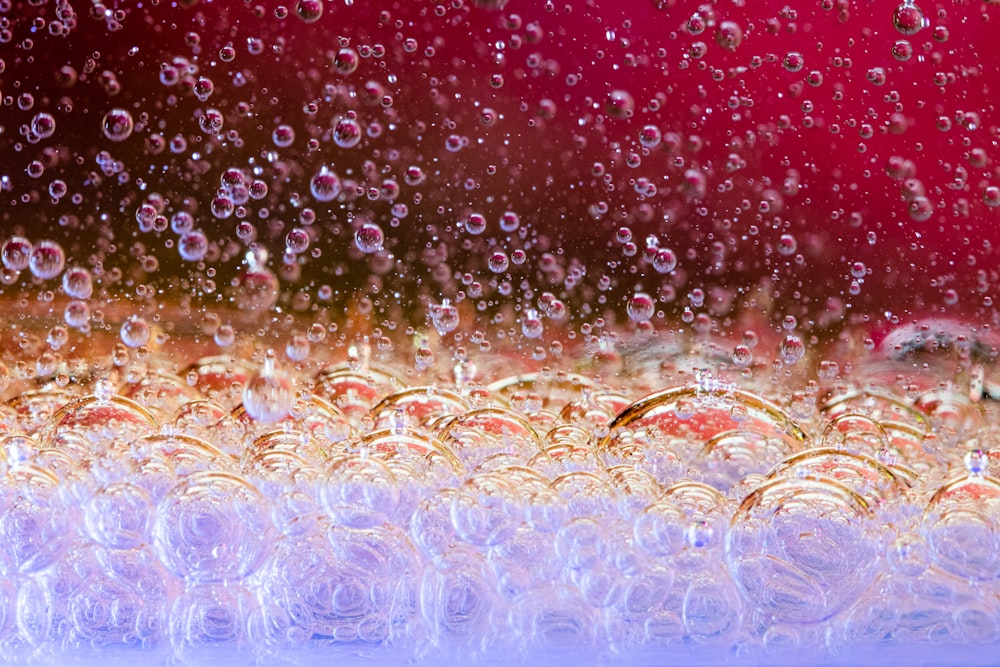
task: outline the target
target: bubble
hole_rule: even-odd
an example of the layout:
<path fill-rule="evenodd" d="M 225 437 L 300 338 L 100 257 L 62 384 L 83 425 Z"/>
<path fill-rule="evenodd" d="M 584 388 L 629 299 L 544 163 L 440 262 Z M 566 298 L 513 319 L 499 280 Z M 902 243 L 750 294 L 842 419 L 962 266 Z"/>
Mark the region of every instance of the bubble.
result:
<path fill-rule="evenodd" d="M 630 319 L 636 322 L 644 322 L 649 320 L 653 315 L 655 308 L 655 303 L 651 297 L 646 293 L 638 292 L 629 300 L 627 307 L 627 312 Z"/>
<path fill-rule="evenodd" d="M 656 147 L 662 142 L 662 131 L 655 125 L 646 125 L 640 130 L 639 137 L 639 142 L 644 148 L 651 149 Z"/>
<path fill-rule="evenodd" d="M 904 62 L 908 61 L 913 56 L 913 47 L 909 41 L 900 39 L 894 43 L 891 50 L 893 56 L 897 61 Z"/>
<path fill-rule="evenodd" d="M 757 609 L 781 621 L 809 623 L 828 618 L 856 600 L 874 575 L 880 547 L 873 538 L 872 520 L 862 499 L 842 485 L 829 479 L 804 478 L 773 481 L 756 490 L 744 501 L 734 517 L 726 544 L 726 558 L 731 572 L 746 600 Z"/>
<path fill-rule="evenodd" d="M 63 290 L 70 298 L 88 300 L 94 291 L 94 283 L 89 271 L 79 266 L 75 266 L 67 269 L 63 276 Z"/>
<path fill-rule="evenodd" d="M 666 248 L 660 248 L 655 251 L 652 262 L 654 268 L 658 273 L 665 274 L 670 273 L 677 267 L 677 257 L 673 250 Z"/>
<path fill-rule="evenodd" d="M 323 166 L 318 173 L 313 176 L 310 185 L 310 190 L 313 196 L 317 201 L 324 202 L 333 201 L 341 191 L 341 183 L 339 177 L 331 170 L 327 166 Z"/>
<path fill-rule="evenodd" d="M 311 240 L 308 232 L 302 228 L 294 228 L 287 233 L 285 240 L 286 244 L 286 249 L 289 253 L 296 254 L 304 253 L 309 247 Z"/>
<path fill-rule="evenodd" d="M 288 125 L 283 124 L 277 126 L 272 133 L 272 141 L 274 145 L 280 148 L 286 148 L 292 145 L 295 140 L 295 132 L 294 128 Z"/>
<path fill-rule="evenodd" d="M 41 139 L 45 139 L 49 138 L 54 134 L 56 127 L 56 122 L 54 118 L 51 114 L 44 112 L 40 112 L 34 116 L 31 122 L 31 131 Z"/>
<path fill-rule="evenodd" d="M 333 138 L 336 145 L 342 148 L 352 148 L 358 145 L 364 135 L 360 124 L 355 118 L 347 117 L 343 117 L 336 121 L 333 130 Z"/>
<path fill-rule="evenodd" d="M 137 315 L 132 315 L 124 321 L 120 329 L 120 337 L 122 342 L 127 346 L 131 348 L 136 348 L 144 346 L 149 342 L 151 335 L 151 330 L 145 319 Z"/>
<path fill-rule="evenodd" d="M 460 320 L 459 312 L 456 306 L 452 304 L 448 300 L 444 300 L 441 304 L 436 304 L 431 307 L 430 312 L 432 323 L 439 334 L 444 335 L 453 331 L 458 327 Z"/>
<path fill-rule="evenodd" d="M 203 260 L 207 256 L 209 245 L 208 240 L 205 234 L 199 230 L 195 230 L 182 235 L 177 244 L 178 250 L 182 258 L 187 261 L 198 262 Z"/>
<path fill-rule="evenodd" d="M 510 262 L 507 253 L 500 251 L 495 251 L 488 258 L 487 263 L 490 270 L 494 273 L 504 273 L 509 267 Z"/>
<path fill-rule="evenodd" d="M 733 349 L 732 355 L 731 355 L 733 363 L 739 368 L 746 368 L 753 362 L 753 353 L 751 348 L 745 344 L 738 344 Z"/>
<path fill-rule="evenodd" d="M 12 236 L 5 241 L 0 249 L 0 257 L 4 266 L 11 271 L 21 271 L 28 268 L 32 254 L 33 248 L 31 242 L 26 238 L 22 236 Z"/>
<path fill-rule="evenodd" d="M 96 491 L 84 508 L 85 519 L 88 532 L 95 541 L 104 546 L 114 549 L 133 549 L 140 546 L 147 540 L 152 507 L 152 502 L 147 492 L 140 488 L 126 482 L 120 482 L 105 486 Z"/>
<path fill-rule="evenodd" d="M 274 529 L 270 519 L 269 503 L 253 486 L 240 477 L 222 472 L 207 471 L 194 473 L 184 479 L 162 500 L 157 509 L 153 530 L 155 550 L 161 561 L 176 575 L 194 582 L 235 582 L 256 571 L 273 548 Z"/>
<path fill-rule="evenodd" d="M 29 261 L 29 266 L 33 275 L 39 279 L 46 280 L 57 277 L 63 270 L 65 263 L 65 253 L 61 245 L 53 241 L 44 240 L 36 244 L 32 250 Z"/>
<path fill-rule="evenodd" d="M 113 142 L 120 142 L 124 141 L 130 137 L 134 128 L 134 122 L 130 112 L 121 108 L 114 108 L 105 114 L 102 123 L 102 129 L 106 138 Z"/>
<path fill-rule="evenodd" d="M 524 313 L 521 324 L 522 333 L 526 338 L 533 339 L 540 338 L 544 330 L 544 324 L 536 311 L 529 310 Z"/>
<path fill-rule="evenodd" d="M 783 61 L 783 65 L 786 70 L 792 73 L 801 71 L 805 65 L 805 58 L 800 52 L 792 51 L 786 54 Z"/>
<path fill-rule="evenodd" d="M 779 345 L 779 354 L 783 362 L 791 366 L 801 360 L 805 353 L 805 346 L 802 340 L 798 336 L 790 335 L 784 338 Z"/>
<path fill-rule="evenodd" d="M 384 234 L 382 228 L 376 223 L 368 222 L 361 225 L 354 234 L 354 242 L 357 249 L 364 253 L 369 254 L 377 252 L 381 250 L 384 242 Z"/>
<path fill-rule="evenodd" d="M 908 36 L 914 35 L 927 25 L 927 21 L 924 16 L 922 11 L 915 3 L 910 0 L 904 0 L 895 10 L 892 17 L 893 23 L 897 30 L 902 34 Z"/>
<path fill-rule="evenodd" d="M 487 225 L 486 217 L 478 213 L 472 213 L 465 221 L 464 225 L 467 232 L 473 235 L 479 235 L 485 232 Z"/>

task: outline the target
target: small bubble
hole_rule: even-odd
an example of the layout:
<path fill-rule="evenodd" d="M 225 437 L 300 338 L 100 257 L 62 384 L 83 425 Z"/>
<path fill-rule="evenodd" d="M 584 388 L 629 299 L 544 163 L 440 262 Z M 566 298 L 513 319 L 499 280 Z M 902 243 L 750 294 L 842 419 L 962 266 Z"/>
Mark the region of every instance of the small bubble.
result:
<path fill-rule="evenodd" d="M 441 304 L 436 304 L 431 307 L 430 312 L 432 323 L 440 335 L 444 335 L 454 330 L 458 327 L 460 319 L 459 312 L 456 306 L 452 304 L 449 300 L 445 299 Z"/>

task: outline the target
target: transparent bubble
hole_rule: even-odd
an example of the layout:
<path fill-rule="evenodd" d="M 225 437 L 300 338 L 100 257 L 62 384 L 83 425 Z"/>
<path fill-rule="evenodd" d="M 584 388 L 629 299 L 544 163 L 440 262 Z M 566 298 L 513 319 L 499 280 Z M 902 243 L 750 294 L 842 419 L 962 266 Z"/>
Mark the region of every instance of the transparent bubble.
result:
<path fill-rule="evenodd" d="M 31 131 L 41 139 L 46 139 L 50 137 L 54 134 L 56 127 L 56 123 L 55 119 L 51 114 L 44 112 L 40 112 L 33 117 L 31 123 Z"/>
<path fill-rule="evenodd" d="M 324 202 L 333 201 L 341 191 L 341 185 L 339 177 L 331 170 L 327 166 L 323 166 L 318 173 L 314 175 L 310 183 L 310 190 L 313 196 L 317 201 Z"/>
<path fill-rule="evenodd" d="M 385 239 L 383 229 L 375 223 L 369 222 L 360 226 L 354 234 L 354 242 L 356 247 L 362 252 L 368 254 L 374 253 L 381 250 Z"/>
<path fill-rule="evenodd" d="M 147 541 L 152 507 L 152 501 L 147 492 L 141 488 L 125 482 L 121 482 L 105 486 L 97 490 L 83 509 L 88 533 L 98 543 L 111 549 L 135 549 Z"/>
<path fill-rule="evenodd" d="M 120 329 L 120 337 L 122 342 L 129 348 L 138 348 L 144 346 L 149 342 L 151 335 L 151 330 L 149 325 L 144 318 L 137 315 L 132 315 L 124 321 Z"/>
<path fill-rule="evenodd" d="M 628 301 L 627 310 L 629 316 L 633 321 L 640 322 L 648 321 L 653 315 L 655 308 L 655 303 L 651 297 L 646 293 L 638 292 Z"/>
<path fill-rule="evenodd" d="M 46 280 L 57 277 L 63 270 L 65 263 L 65 253 L 61 245 L 53 241 L 43 240 L 36 244 L 30 253 L 29 265 L 32 274 L 39 279 Z"/>
<path fill-rule="evenodd" d="M 880 548 L 871 516 L 863 499 L 832 479 L 803 477 L 799 479 L 777 480 L 757 489 L 744 501 L 735 515 L 726 542 L 726 557 L 729 568 L 744 597 L 752 607 L 785 622 L 810 623 L 828 618 L 855 601 L 874 575 Z"/>
<path fill-rule="evenodd" d="M 914 35 L 927 25 L 927 21 L 924 16 L 922 10 L 911 0 L 904 0 L 895 10 L 892 17 L 893 23 L 897 30 L 902 34 L 908 36 Z"/>
<path fill-rule="evenodd" d="M 243 406 L 247 414 L 255 420 L 264 423 L 274 423 L 287 417 L 293 405 L 295 396 L 291 378 L 285 373 L 275 368 L 272 353 L 272 357 L 259 372 L 249 378 L 243 388 Z"/>
<path fill-rule="evenodd" d="M 153 545 L 160 560 L 176 575 L 195 582 L 229 582 L 241 580 L 258 569 L 273 548 L 274 534 L 268 502 L 254 487 L 239 477 L 221 472 L 207 471 L 193 473 L 179 482 L 157 507 L 153 531 Z"/>
<path fill-rule="evenodd" d="M 208 252 L 209 245 L 208 240 L 205 234 L 199 230 L 195 230 L 184 234 L 178 241 L 177 247 L 182 258 L 188 261 L 198 262 L 204 259 Z"/>
<path fill-rule="evenodd" d="M 33 249 L 31 242 L 26 238 L 22 236 L 12 236 L 5 241 L 0 249 L 0 254 L 4 267 L 13 271 L 21 271 L 28 268 Z"/>
<path fill-rule="evenodd" d="M 90 298 L 93 292 L 93 282 L 92 277 L 89 271 L 81 267 L 71 267 L 64 272 L 62 280 L 63 288 L 67 295 L 74 299 L 86 300 Z"/>
<path fill-rule="evenodd" d="M 356 118 L 344 117 L 336 121 L 333 130 L 333 138 L 336 145 L 342 148 L 352 148 L 358 145 L 365 134 Z"/>
<path fill-rule="evenodd" d="M 120 108 L 114 108 L 105 114 L 102 123 L 102 129 L 105 137 L 113 142 L 120 142 L 124 141 L 130 137 L 134 129 L 134 122 L 131 114 L 128 110 Z"/>

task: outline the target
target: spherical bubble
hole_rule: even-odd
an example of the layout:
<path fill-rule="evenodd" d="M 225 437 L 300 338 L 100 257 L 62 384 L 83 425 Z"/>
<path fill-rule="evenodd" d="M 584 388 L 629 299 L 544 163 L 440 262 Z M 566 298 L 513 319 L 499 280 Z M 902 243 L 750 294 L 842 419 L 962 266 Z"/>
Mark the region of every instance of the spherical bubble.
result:
<path fill-rule="evenodd" d="M 304 23 L 314 23 L 322 16 L 324 7 L 322 0 L 299 0 L 296 4 L 296 14 Z"/>
<path fill-rule="evenodd" d="M 183 259 L 189 261 L 198 262 L 204 259 L 208 251 L 209 244 L 207 238 L 203 232 L 199 230 L 194 230 L 181 236 L 177 243 L 178 251 Z"/>
<path fill-rule="evenodd" d="M 64 311 L 64 320 L 68 326 L 76 328 L 82 328 L 88 324 L 90 316 L 90 309 L 86 302 L 78 300 L 68 302 Z"/>
<path fill-rule="evenodd" d="M 296 254 L 300 254 L 304 252 L 308 249 L 311 240 L 308 232 L 302 228 L 296 227 L 288 232 L 285 239 L 286 245 L 286 249 L 289 253 Z"/>
<path fill-rule="evenodd" d="M 33 247 L 29 261 L 29 266 L 32 274 L 36 277 L 43 280 L 54 278 L 62 272 L 65 264 L 65 253 L 61 245 L 53 241 L 43 240 Z"/>
<path fill-rule="evenodd" d="M 730 581 L 723 579 L 715 580 L 707 577 L 693 581 L 685 593 L 682 605 L 682 617 L 687 635 L 697 641 L 723 641 L 730 637 L 741 628 L 742 611 L 738 592 Z"/>
<path fill-rule="evenodd" d="M 481 556 L 475 550 L 458 548 L 447 552 L 434 568 L 428 568 L 423 579 L 420 592 L 420 610 L 435 642 L 444 642 L 449 646 L 482 641 L 483 634 L 490 632 L 490 612 L 496 606 L 495 595 L 495 584 Z"/>
<path fill-rule="evenodd" d="M 98 543 L 111 549 L 133 549 L 146 542 L 151 509 L 151 498 L 142 488 L 123 482 L 107 485 L 97 490 L 84 507 L 84 514 L 88 533 Z"/>
<path fill-rule="evenodd" d="M 41 139 L 46 139 L 50 137 L 54 134 L 56 127 L 56 122 L 54 118 L 51 114 L 44 112 L 40 112 L 34 116 L 31 122 L 31 129 L 33 133 Z"/>
<path fill-rule="evenodd" d="M 74 299 L 79 299 L 84 300 L 89 299 L 93 291 L 93 286 L 92 277 L 89 271 L 81 267 L 70 267 L 63 275 L 62 283 L 63 288 L 67 295 Z"/>
<path fill-rule="evenodd" d="M 431 320 L 436 330 L 442 335 L 449 333 L 457 328 L 460 322 L 460 318 L 458 308 L 447 300 L 442 303 L 433 305 L 430 310 Z"/>
<path fill-rule="evenodd" d="M 214 135 L 218 135 L 222 131 L 224 124 L 224 116 L 220 110 L 211 108 L 206 110 L 199 118 L 199 126 L 205 134 Z"/>
<path fill-rule="evenodd" d="M 605 103 L 605 110 L 609 117 L 617 119 L 623 119 L 630 118 L 634 112 L 634 100 L 632 96 L 629 92 L 622 90 L 614 90 L 609 93 Z"/>
<path fill-rule="evenodd" d="M 502 251 L 494 251 L 488 258 L 487 263 L 490 270 L 494 273 L 503 273 L 509 268 L 509 259 L 506 253 Z"/>
<path fill-rule="evenodd" d="M 645 148 L 650 149 L 654 148 L 660 144 L 662 140 L 662 133 L 658 126 L 650 124 L 651 125 L 646 125 L 639 131 L 639 143 Z"/>
<path fill-rule="evenodd" d="M 266 372 L 262 370 L 248 380 L 243 389 L 243 406 L 246 411 L 254 420 L 265 423 L 272 423 L 280 421 L 288 416 L 294 402 L 295 395 L 291 379 L 287 374 L 279 371 Z"/>
<path fill-rule="evenodd" d="M 746 368 L 753 362 L 753 354 L 752 350 L 748 345 L 742 344 L 738 344 L 733 348 L 732 355 L 732 360 L 735 366 L 739 368 Z"/>
<path fill-rule="evenodd" d="M 192 582 L 231 582 L 241 580 L 258 569 L 273 549 L 274 534 L 269 503 L 253 486 L 240 477 L 223 472 L 196 472 L 181 480 L 157 507 L 153 535 L 153 546 L 164 565 L 177 576 Z"/>
<path fill-rule="evenodd" d="M 636 322 L 644 322 L 649 320 L 655 312 L 655 302 L 648 294 L 641 292 L 637 292 L 629 301 L 627 307 L 627 312 L 630 319 Z"/>
<path fill-rule="evenodd" d="M 486 231 L 487 224 L 487 220 L 482 214 L 476 213 L 471 213 L 465 222 L 464 225 L 467 232 L 473 235 L 479 235 Z"/>
<path fill-rule="evenodd" d="M 805 65 L 805 58 L 800 52 L 792 51 L 787 53 L 783 61 L 783 64 L 786 70 L 793 73 L 802 70 Z"/>
<path fill-rule="evenodd" d="M 207 101 L 214 91 L 214 84 L 210 78 L 202 76 L 195 81 L 192 91 L 197 99 L 203 102 Z"/>
<path fill-rule="evenodd" d="M 913 48 L 911 44 L 908 40 L 898 40 L 893 44 L 891 51 L 893 56 L 897 61 L 904 62 L 909 60 L 913 54 Z"/>
<path fill-rule="evenodd" d="M 377 223 L 369 222 L 360 226 L 356 231 L 354 237 L 355 246 L 362 252 L 368 254 L 375 253 L 382 249 L 384 241 L 384 233 L 381 227 Z"/>
<path fill-rule="evenodd" d="M 510 211 L 505 211 L 500 218 L 500 227 L 502 231 L 509 233 L 516 231 L 520 225 L 520 219 L 517 213 Z"/>
<path fill-rule="evenodd" d="M 652 262 L 654 268 L 658 273 L 665 274 L 672 272 L 675 268 L 677 264 L 677 258 L 675 252 L 668 248 L 662 248 L 655 251 Z"/>
<path fill-rule="evenodd" d="M 333 130 L 333 138 L 336 145 L 342 148 L 353 148 L 359 144 L 364 134 L 359 122 L 355 118 L 347 117 L 341 117 L 335 124 Z"/>
<path fill-rule="evenodd" d="M 317 201 L 324 202 L 333 201 L 341 191 L 341 183 L 339 177 L 331 170 L 327 166 L 323 166 L 318 173 L 314 175 L 310 183 L 310 190 L 312 195 Z"/>
<path fill-rule="evenodd" d="M 52 472 L 26 464 L 18 467 L 10 473 L 4 484 L 11 492 L 5 494 L 0 502 L 0 560 L 5 560 L 16 570 L 27 573 L 45 569 L 57 561 L 67 548 L 72 533 L 67 522 L 71 517 L 58 496 L 58 480 Z"/>
<path fill-rule="evenodd" d="M 965 579 L 984 581 L 994 581 L 1000 578 L 1000 521 L 1000 483 L 994 478 L 971 474 L 946 484 L 937 491 L 928 504 L 922 519 L 922 532 L 926 537 L 934 561 L 941 569 Z"/>
<path fill-rule="evenodd" d="M 4 242 L 2 248 L 0 248 L 0 257 L 5 268 L 14 271 L 20 271 L 28 268 L 33 248 L 31 242 L 26 238 L 22 236 L 12 236 Z"/>
<path fill-rule="evenodd" d="M 134 122 L 131 113 L 127 110 L 119 108 L 115 108 L 106 113 L 102 122 L 102 129 L 105 137 L 114 142 L 120 142 L 129 138 L 133 132 L 134 126 Z"/>
<path fill-rule="evenodd" d="M 912 0 L 904 0 L 895 10 L 892 17 L 893 23 L 897 30 L 903 35 L 910 36 L 919 32 L 927 23 L 922 11 Z"/>
<path fill-rule="evenodd" d="M 805 345 L 799 336 L 789 335 L 783 339 L 779 345 L 779 354 L 783 362 L 789 365 L 794 364 L 801 360 L 805 353 Z"/>
<path fill-rule="evenodd" d="M 283 124 L 277 126 L 272 133 L 272 140 L 275 145 L 280 148 L 286 148 L 292 145 L 295 140 L 295 133 L 294 128 L 288 125 Z"/>
<path fill-rule="evenodd" d="M 231 197 L 224 195 L 214 197 L 210 204 L 210 209 L 213 216 L 217 219 L 223 220 L 231 217 L 235 210 L 235 203 Z"/>
<path fill-rule="evenodd" d="M 855 601 L 874 576 L 881 548 L 875 523 L 863 499 L 833 479 L 805 477 L 774 480 L 757 489 L 743 502 L 733 518 L 726 542 L 726 557 L 729 568 L 745 599 L 756 609 L 781 621 L 810 623 L 829 618 Z"/>
<path fill-rule="evenodd" d="M 344 75 L 349 75 L 356 71 L 360 63 L 360 58 L 358 52 L 352 48 L 345 47 L 340 49 L 335 56 L 333 60 L 334 67 L 339 74 Z"/>
<path fill-rule="evenodd" d="M 132 315 L 124 321 L 120 329 L 120 338 L 125 345 L 131 348 L 137 348 L 145 345 L 149 342 L 151 334 L 151 330 L 149 325 L 144 318 L 137 315 Z"/>

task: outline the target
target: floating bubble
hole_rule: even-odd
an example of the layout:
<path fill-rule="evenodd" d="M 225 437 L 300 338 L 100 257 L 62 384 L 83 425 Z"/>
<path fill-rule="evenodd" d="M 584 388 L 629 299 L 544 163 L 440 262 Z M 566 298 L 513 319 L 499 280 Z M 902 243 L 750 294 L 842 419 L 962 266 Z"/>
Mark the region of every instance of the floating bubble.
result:
<path fill-rule="evenodd" d="M 102 123 L 102 129 L 105 137 L 113 142 L 120 142 L 124 141 L 130 137 L 134 129 L 134 122 L 131 114 L 128 110 L 120 108 L 114 108 L 105 114 Z"/>
<path fill-rule="evenodd" d="M 65 263 L 65 253 L 61 245 L 53 241 L 43 240 L 38 243 L 32 248 L 28 264 L 32 274 L 39 279 L 46 280 L 54 278 L 62 273 Z"/>

